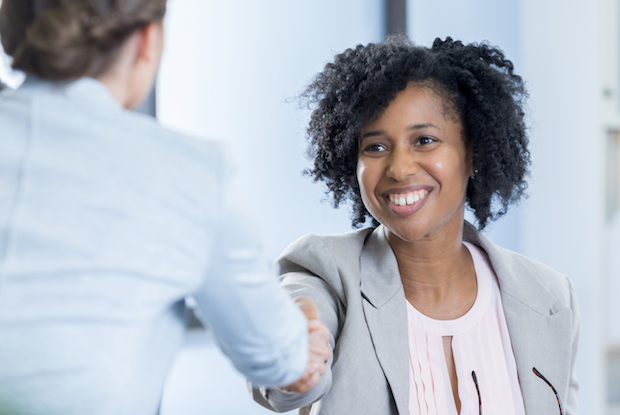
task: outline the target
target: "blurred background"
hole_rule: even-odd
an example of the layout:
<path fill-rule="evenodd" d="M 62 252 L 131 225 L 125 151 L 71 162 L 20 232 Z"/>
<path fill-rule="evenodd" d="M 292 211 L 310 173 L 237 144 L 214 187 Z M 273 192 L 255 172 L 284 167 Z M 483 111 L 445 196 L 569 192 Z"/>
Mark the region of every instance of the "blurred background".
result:
<path fill-rule="evenodd" d="M 538 260 L 570 276 L 576 287 L 583 316 L 578 372 L 581 383 L 581 413 L 591 415 L 620 415 L 620 6 L 617 0 L 266 0 L 170 0 L 166 23 L 167 44 L 156 88 L 140 110 L 157 117 L 162 124 L 199 137 L 211 137 L 229 142 L 239 175 L 247 186 L 238 203 L 250 204 L 262 230 L 267 254 L 273 261 L 287 245 L 305 233 L 337 233 L 351 229 L 348 208 L 335 209 L 325 200 L 324 189 L 300 173 L 310 164 L 304 157 L 308 109 L 299 107 L 294 99 L 336 53 L 361 43 L 381 41 L 389 33 L 407 33 L 416 43 L 429 46 L 435 37 L 451 36 L 464 42 L 488 42 L 503 49 L 527 83 L 530 94 L 528 110 L 532 157 L 529 198 L 485 231 L 496 243 Z M 162 415 L 222 414 L 269 414 L 250 400 L 241 377 L 223 357 L 205 330 L 195 326 L 188 334 L 187 343 L 173 367 L 164 392 Z M 21 74 L 9 71 L 10 59 L 1 55 L 0 80 L 14 88 L 23 80 Z"/>

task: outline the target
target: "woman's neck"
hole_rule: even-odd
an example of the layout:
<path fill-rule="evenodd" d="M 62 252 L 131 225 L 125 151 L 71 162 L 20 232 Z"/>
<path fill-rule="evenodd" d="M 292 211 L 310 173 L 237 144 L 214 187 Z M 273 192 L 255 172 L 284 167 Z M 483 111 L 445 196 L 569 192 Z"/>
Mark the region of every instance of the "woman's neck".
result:
<path fill-rule="evenodd" d="M 462 226 L 458 229 L 449 229 L 444 232 L 426 237 L 421 240 L 412 242 L 404 241 L 388 231 L 388 240 L 396 257 L 406 297 L 409 302 L 419 311 L 432 318 L 443 320 L 458 318 L 467 312 L 475 301 L 477 293 L 477 282 L 472 258 L 462 240 Z"/>

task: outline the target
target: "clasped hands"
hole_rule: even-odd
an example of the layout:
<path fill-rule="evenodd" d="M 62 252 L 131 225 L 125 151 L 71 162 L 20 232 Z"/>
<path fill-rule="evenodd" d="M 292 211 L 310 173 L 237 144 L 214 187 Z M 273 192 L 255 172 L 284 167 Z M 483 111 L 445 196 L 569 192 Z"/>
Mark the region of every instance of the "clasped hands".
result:
<path fill-rule="evenodd" d="M 326 326 L 321 323 L 319 319 L 318 312 L 312 300 L 307 297 L 300 297 L 295 301 L 304 313 L 308 322 L 309 337 L 309 362 L 303 375 L 299 380 L 294 383 L 280 388 L 286 391 L 301 393 L 306 392 L 316 385 L 326 369 L 326 363 L 331 356 L 331 350 L 329 346 L 329 332 Z"/>

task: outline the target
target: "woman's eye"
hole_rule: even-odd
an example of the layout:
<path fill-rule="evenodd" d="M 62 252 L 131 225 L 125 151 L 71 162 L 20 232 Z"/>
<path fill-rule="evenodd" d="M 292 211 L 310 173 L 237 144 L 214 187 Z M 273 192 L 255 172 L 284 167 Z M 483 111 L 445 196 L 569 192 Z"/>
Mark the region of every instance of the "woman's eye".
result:
<path fill-rule="evenodd" d="M 430 144 L 436 141 L 436 140 L 430 137 L 422 137 L 418 140 L 418 144 L 421 145 L 425 145 Z"/>
<path fill-rule="evenodd" d="M 364 149 L 364 151 L 371 152 L 378 152 L 385 151 L 386 149 L 383 145 L 379 144 L 371 144 Z"/>

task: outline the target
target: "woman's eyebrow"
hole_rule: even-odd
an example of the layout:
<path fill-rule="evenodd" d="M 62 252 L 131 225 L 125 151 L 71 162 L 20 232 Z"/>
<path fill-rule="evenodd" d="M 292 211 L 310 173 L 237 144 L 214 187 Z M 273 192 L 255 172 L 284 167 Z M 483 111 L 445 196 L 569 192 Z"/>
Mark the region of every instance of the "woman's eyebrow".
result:
<path fill-rule="evenodd" d="M 359 139 L 363 139 L 368 137 L 379 136 L 384 134 L 386 133 L 382 130 L 375 130 L 362 134 Z"/>
<path fill-rule="evenodd" d="M 440 129 L 439 127 L 431 123 L 424 123 L 422 124 L 418 124 L 412 125 L 407 128 L 410 130 L 418 130 L 422 129 L 431 128 Z"/>
<path fill-rule="evenodd" d="M 439 127 L 434 124 L 430 123 L 421 123 L 423 124 L 418 124 L 412 125 L 407 128 L 409 130 L 417 130 L 429 128 L 434 128 L 440 130 L 441 130 Z M 360 139 L 365 139 L 363 138 L 377 136 L 385 134 L 385 130 L 374 130 L 365 133 L 361 135 Z"/>

